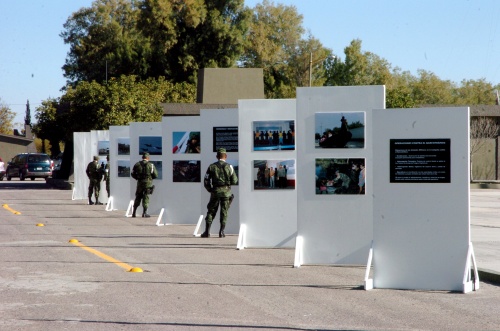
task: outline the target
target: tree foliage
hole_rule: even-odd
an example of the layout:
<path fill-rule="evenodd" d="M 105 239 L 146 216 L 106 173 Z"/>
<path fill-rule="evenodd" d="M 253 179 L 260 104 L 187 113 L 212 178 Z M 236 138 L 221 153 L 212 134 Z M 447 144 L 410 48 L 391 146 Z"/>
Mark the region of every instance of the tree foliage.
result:
<path fill-rule="evenodd" d="M 211 67 L 230 67 L 234 66 L 243 49 L 244 39 L 251 13 L 243 5 L 243 0 L 220 0 L 216 1 L 194 0 L 175 1 L 169 0 L 95 0 L 90 8 L 82 8 L 71 16 L 64 25 L 64 30 L 61 34 L 65 43 L 71 45 L 64 67 L 65 76 L 72 85 L 79 81 L 92 81 L 103 82 L 108 77 L 118 77 L 122 75 L 135 75 L 142 79 L 164 77 L 175 82 L 195 82 L 197 69 Z"/>
<path fill-rule="evenodd" d="M 13 132 L 13 121 L 15 117 L 15 113 L 11 111 L 9 107 L 0 100 L 0 133 L 5 134 L 12 134 Z"/>

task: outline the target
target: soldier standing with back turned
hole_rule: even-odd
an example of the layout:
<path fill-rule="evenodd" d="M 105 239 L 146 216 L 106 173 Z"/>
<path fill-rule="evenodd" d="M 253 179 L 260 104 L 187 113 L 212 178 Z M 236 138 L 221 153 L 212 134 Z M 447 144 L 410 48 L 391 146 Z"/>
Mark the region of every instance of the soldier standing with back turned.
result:
<path fill-rule="evenodd" d="M 158 173 L 156 168 L 153 163 L 149 162 L 149 153 L 145 152 L 142 156 L 142 161 L 137 162 L 134 166 L 132 172 L 131 176 L 137 180 L 137 184 L 133 209 L 132 217 L 136 217 L 136 211 L 142 200 L 143 212 L 142 217 L 150 217 L 147 211 L 149 204 L 149 196 L 154 189 L 154 185 L 152 185 L 152 180 L 158 178 Z"/>
<path fill-rule="evenodd" d="M 225 237 L 224 229 L 226 225 L 228 212 L 231 203 L 234 196 L 231 192 L 231 185 L 237 185 L 238 179 L 232 166 L 226 162 L 227 156 L 225 148 L 219 148 L 217 151 L 217 162 L 211 164 L 208 168 L 204 178 L 204 186 L 211 195 L 207 206 L 206 227 L 205 231 L 200 237 L 210 237 L 210 230 L 212 222 L 216 215 L 219 205 L 221 206 L 220 217 L 220 221 L 221 225 L 219 233 L 219 237 Z"/>
<path fill-rule="evenodd" d="M 89 163 L 86 169 L 86 173 L 89 179 L 88 197 L 89 201 L 89 205 L 93 205 L 92 196 L 94 193 L 96 201 L 95 205 L 103 205 L 99 201 L 100 185 L 103 175 L 103 173 L 100 167 L 98 162 L 100 157 L 94 155 L 93 161 Z"/>

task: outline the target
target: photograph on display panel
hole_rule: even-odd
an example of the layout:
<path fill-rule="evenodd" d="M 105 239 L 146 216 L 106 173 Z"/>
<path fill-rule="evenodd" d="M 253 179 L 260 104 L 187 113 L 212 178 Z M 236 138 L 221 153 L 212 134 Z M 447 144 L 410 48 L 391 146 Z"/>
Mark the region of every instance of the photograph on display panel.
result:
<path fill-rule="evenodd" d="M 173 141 L 172 152 L 174 154 L 197 154 L 201 153 L 200 142 L 200 131 L 184 131 L 182 132 L 172 132 L 173 138 L 172 143 Z"/>
<path fill-rule="evenodd" d="M 253 121 L 253 129 L 254 151 L 288 150 L 295 150 L 295 120 L 274 120 L 272 121 Z"/>
<path fill-rule="evenodd" d="M 328 113 L 315 113 L 315 148 L 364 148 L 365 144 L 365 112 L 334 112 Z"/>
<path fill-rule="evenodd" d="M 201 164 L 199 160 L 178 160 L 173 162 L 173 182 L 201 182 Z"/>
<path fill-rule="evenodd" d="M 130 166 L 130 161 L 128 160 L 117 160 L 117 170 L 118 177 L 129 178 L 130 176 L 131 171 Z"/>
<path fill-rule="evenodd" d="M 110 142 L 108 141 L 98 141 L 98 155 L 108 155 L 109 153 Z"/>
<path fill-rule="evenodd" d="M 253 160 L 253 174 L 254 190 L 295 189 L 295 160 Z"/>
<path fill-rule="evenodd" d="M 160 136 L 139 136 L 139 155 L 141 155 L 146 152 L 150 154 L 151 155 L 162 155 L 162 137 Z"/>
<path fill-rule="evenodd" d="M 128 138 L 117 138 L 117 147 L 118 155 L 130 155 L 130 138 L 126 137 Z"/>
<path fill-rule="evenodd" d="M 365 194 L 365 176 L 366 172 L 365 167 L 365 158 L 322 158 L 315 160 L 316 171 L 316 194 Z"/>

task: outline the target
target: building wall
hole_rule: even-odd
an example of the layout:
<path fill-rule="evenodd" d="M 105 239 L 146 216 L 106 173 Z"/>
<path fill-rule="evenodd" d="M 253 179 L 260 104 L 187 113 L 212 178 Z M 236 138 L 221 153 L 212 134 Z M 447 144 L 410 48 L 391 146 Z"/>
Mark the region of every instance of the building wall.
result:
<path fill-rule="evenodd" d="M 498 180 L 497 175 L 497 142 L 498 138 L 496 139 L 489 139 L 485 141 L 481 148 L 474 153 L 471 157 L 472 161 L 472 180 Z"/>
<path fill-rule="evenodd" d="M 265 99 L 264 88 L 263 69 L 259 68 L 206 68 L 199 70 L 198 74 L 197 95 L 197 103 L 210 104 L 237 104 L 239 99 Z"/>
<path fill-rule="evenodd" d="M 0 141 L 0 156 L 5 163 L 6 163 L 11 160 L 14 156 L 20 153 L 26 153 L 27 151 L 27 146 L 25 145 L 21 145 L 8 142 Z"/>

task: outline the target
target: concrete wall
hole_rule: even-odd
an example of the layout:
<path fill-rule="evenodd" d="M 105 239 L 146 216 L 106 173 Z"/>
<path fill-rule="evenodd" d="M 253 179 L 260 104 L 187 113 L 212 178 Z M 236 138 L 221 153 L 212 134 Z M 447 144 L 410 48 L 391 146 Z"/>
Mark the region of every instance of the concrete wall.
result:
<path fill-rule="evenodd" d="M 498 180 L 497 173 L 497 145 L 496 139 L 489 139 L 482 144 L 480 148 L 472 155 L 472 180 Z M 473 143 L 471 140 L 471 146 Z"/>

